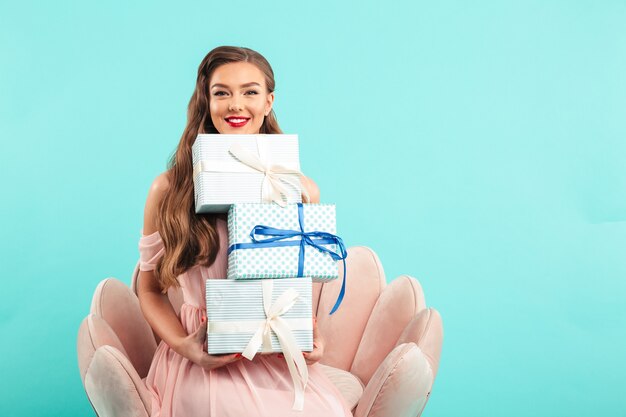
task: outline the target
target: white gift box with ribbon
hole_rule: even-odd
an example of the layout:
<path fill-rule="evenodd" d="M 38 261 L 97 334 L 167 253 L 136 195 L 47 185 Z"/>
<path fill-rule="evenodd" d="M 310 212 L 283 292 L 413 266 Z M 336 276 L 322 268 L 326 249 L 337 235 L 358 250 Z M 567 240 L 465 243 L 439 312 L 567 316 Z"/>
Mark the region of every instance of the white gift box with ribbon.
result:
<path fill-rule="evenodd" d="M 208 354 L 216 354 L 241 352 L 243 357 L 252 360 L 257 352 L 283 352 L 294 386 L 294 410 L 303 410 L 304 394 L 308 379 L 308 370 L 302 352 L 313 350 L 312 309 L 312 282 L 310 278 L 288 278 L 279 280 L 272 279 L 249 281 L 241 281 L 222 279 L 210 279 L 206 280 L 207 340 Z"/>
<path fill-rule="evenodd" d="M 269 329 L 265 327 L 270 319 L 286 325 L 298 349 L 302 351 L 312 351 L 312 287 L 310 278 L 287 278 L 279 280 L 242 280 L 210 279 L 206 281 L 206 300 L 208 327 L 208 353 L 217 354 L 243 352 L 260 329 L 264 331 L 263 343 L 253 352 L 283 352 L 283 347 L 278 336 L 274 331 L 264 332 Z M 281 297 L 292 296 L 285 302 Z M 276 304 L 279 299 L 281 304 Z"/>
<path fill-rule="evenodd" d="M 233 203 L 249 203 L 274 202 L 282 206 L 288 203 L 297 203 L 302 201 L 302 187 L 300 181 L 301 176 L 299 159 L 298 136 L 294 134 L 199 134 L 192 147 L 192 153 L 195 209 L 196 213 L 225 213 Z"/>

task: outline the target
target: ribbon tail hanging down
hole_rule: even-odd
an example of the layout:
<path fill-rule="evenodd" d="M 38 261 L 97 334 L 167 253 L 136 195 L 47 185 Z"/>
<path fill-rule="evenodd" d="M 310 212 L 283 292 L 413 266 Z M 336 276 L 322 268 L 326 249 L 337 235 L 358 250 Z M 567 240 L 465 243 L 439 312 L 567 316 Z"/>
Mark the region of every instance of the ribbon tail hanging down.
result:
<path fill-rule="evenodd" d="M 265 328 L 265 324 L 264 324 L 258 328 L 246 346 L 246 347 L 242 353 L 242 356 L 251 361 L 255 356 L 259 349 L 263 343 L 263 335 Z"/>
<path fill-rule="evenodd" d="M 345 295 L 346 287 L 346 262 L 345 258 L 341 260 L 341 261 L 343 265 L 343 272 L 342 283 L 341 287 L 340 292 L 334 306 L 333 307 L 328 315 L 332 315 L 338 308 L 342 302 Z"/>
<path fill-rule="evenodd" d="M 280 183 L 279 179 L 270 173 L 266 172 L 265 173 L 262 184 L 262 201 L 269 201 L 274 202 L 282 207 L 286 207 L 286 196 L 288 195 L 288 191 L 286 187 Z"/>
<path fill-rule="evenodd" d="M 262 344 L 267 348 L 271 348 L 270 336 L 272 331 L 276 334 L 282 349 L 294 386 L 294 397 L 293 410 L 303 411 L 304 401 L 304 394 L 308 380 L 308 369 L 301 350 L 299 348 L 289 325 L 280 317 L 293 307 L 299 296 L 298 292 L 294 289 L 290 288 L 281 294 L 273 304 L 271 302 L 273 290 L 273 279 L 262 280 L 263 304 L 266 315 L 266 319 L 258 328 L 242 353 L 247 359 L 252 360 Z"/>
<path fill-rule="evenodd" d="M 299 411 L 303 411 L 304 401 L 304 396 L 308 380 L 308 369 L 301 350 L 298 349 L 296 341 L 289 327 L 281 318 L 272 321 L 271 325 L 278 338 L 282 348 L 283 352 L 294 386 L 294 398 L 293 409 Z"/>

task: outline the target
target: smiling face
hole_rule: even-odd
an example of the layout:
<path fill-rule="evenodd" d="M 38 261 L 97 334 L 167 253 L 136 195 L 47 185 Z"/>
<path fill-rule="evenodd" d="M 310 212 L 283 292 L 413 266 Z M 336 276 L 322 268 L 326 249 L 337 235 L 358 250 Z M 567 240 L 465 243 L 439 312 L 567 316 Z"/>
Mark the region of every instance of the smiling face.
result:
<path fill-rule="evenodd" d="M 215 69 L 209 81 L 209 103 L 211 119 L 218 132 L 222 134 L 258 134 L 265 118 L 271 110 L 274 97 L 274 92 L 268 93 L 263 72 L 254 65 L 248 62 L 237 62 L 222 65 Z"/>

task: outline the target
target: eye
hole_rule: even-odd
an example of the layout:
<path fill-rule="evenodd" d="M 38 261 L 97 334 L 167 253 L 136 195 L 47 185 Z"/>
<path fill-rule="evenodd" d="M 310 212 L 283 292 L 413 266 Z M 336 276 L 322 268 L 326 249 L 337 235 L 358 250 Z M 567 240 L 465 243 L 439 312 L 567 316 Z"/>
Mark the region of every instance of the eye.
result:
<path fill-rule="evenodd" d="M 222 96 L 220 95 L 224 94 L 226 93 L 222 91 L 218 91 L 213 94 L 216 96 Z"/>
<path fill-rule="evenodd" d="M 252 93 L 256 95 L 259 93 L 255 90 L 251 90 L 246 93 Z"/>

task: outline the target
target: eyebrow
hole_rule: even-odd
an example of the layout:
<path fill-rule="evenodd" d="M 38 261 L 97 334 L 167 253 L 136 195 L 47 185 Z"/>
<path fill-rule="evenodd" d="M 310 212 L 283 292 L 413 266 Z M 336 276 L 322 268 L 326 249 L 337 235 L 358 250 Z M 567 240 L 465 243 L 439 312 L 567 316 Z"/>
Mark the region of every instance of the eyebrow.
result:
<path fill-rule="evenodd" d="M 240 87 L 242 88 L 250 86 L 255 85 L 260 87 L 260 84 L 256 82 L 248 82 L 250 83 L 242 84 Z M 228 88 L 228 86 L 223 84 L 216 83 L 210 88 L 221 87 Z"/>

